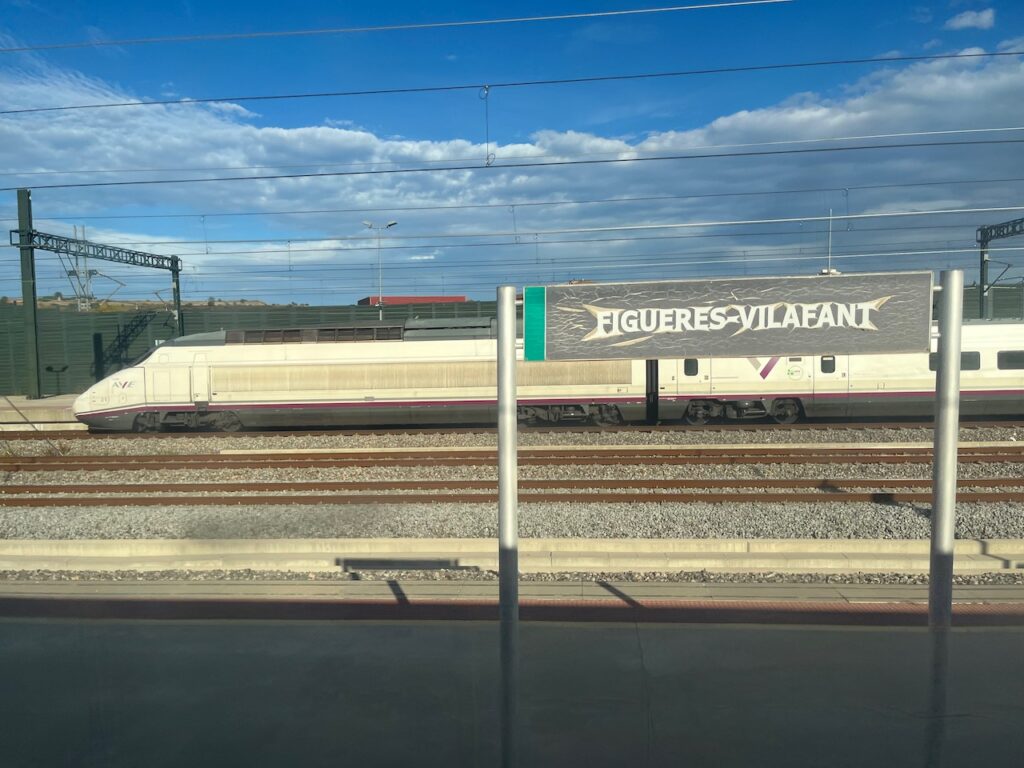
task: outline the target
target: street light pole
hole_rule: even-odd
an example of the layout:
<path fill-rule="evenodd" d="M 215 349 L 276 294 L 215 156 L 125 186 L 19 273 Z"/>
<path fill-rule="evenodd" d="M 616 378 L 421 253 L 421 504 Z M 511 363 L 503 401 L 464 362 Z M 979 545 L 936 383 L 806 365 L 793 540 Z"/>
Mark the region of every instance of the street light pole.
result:
<path fill-rule="evenodd" d="M 378 299 L 377 304 L 379 311 L 379 320 L 383 321 L 383 308 L 384 304 L 383 300 L 382 277 L 381 240 L 381 235 L 382 231 L 397 225 L 398 221 L 390 221 L 386 225 L 376 226 L 371 222 L 367 221 L 363 221 L 364 226 L 377 232 L 377 255 L 378 277 Z"/>

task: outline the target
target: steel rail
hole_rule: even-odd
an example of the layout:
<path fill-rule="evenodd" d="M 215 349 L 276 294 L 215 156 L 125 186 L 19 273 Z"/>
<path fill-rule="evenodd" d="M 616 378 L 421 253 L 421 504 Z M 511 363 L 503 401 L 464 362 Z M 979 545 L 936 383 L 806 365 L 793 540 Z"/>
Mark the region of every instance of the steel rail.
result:
<path fill-rule="evenodd" d="M 278 468 L 488 466 L 497 462 L 494 450 L 483 449 L 478 451 L 424 451 L 333 454 L 225 454 L 121 456 L 54 456 L 0 457 L 0 470 L 10 472 L 22 471 L 222 469 Z M 920 464 L 932 462 L 931 448 L 867 449 L 863 448 L 835 449 L 731 446 L 712 450 L 704 446 L 699 449 L 610 449 L 576 450 L 522 449 L 519 465 L 677 465 L 748 464 L 911 463 Z M 959 463 L 1024 463 L 1024 444 L 1020 447 L 960 448 Z"/>
<path fill-rule="evenodd" d="M 470 490 L 494 490 L 497 480 L 445 480 L 413 479 L 394 481 L 326 481 L 151 483 L 117 484 L 102 483 L 65 485 L 22 485 L 0 486 L 0 495 L 49 495 L 57 497 L 67 494 L 137 494 L 285 492 L 289 491 L 316 492 L 436 490 L 447 491 Z M 609 479 L 568 478 L 551 480 L 520 480 L 519 487 L 523 490 L 580 489 L 588 490 L 634 488 L 641 489 L 815 489 L 821 491 L 840 491 L 859 488 L 884 489 L 930 488 L 933 481 L 925 478 L 873 479 L 857 478 L 843 479 Z M 1000 477 L 992 478 L 959 479 L 959 488 L 1024 488 L 1024 478 Z"/>
<path fill-rule="evenodd" d="M 496 428 L 483 426 L 425 426 L 397 428 L 348 428 L 305 430 L 262 430 L 231 432 L 193 432 L 185 431 L 150 433 L 111 432 L 99 430 L 56 430 L 41 432 L 33 429 L 0 431 L 0 442 L 48 438 L 63 440 L 163 440 L 206 438 L 229 440 L 243 438 L 359 436 L 394 436 L 456 434 L 494 434 Z M 895 422 L 803 422 L 785 425 L 762 421 L 701 425 L 669 424 L 647 425 L 614 425 L 520 426 L 523 434 L 648 433 L 669 432 L 726 432 L 850 430 L 854 431 L 916 429 L 933 429 L 932 420 Z M 1024 420 L 963 421 L 961 429 L 1002 428 L 1024 428 Z"/>
<path fill-rule="evenodd" d="M 493 504 L 497 502 L 497 493 L 463 493 L 445 494 L 429 493 L 381 494 L 329 494 L 238 496 L 209 495 L 201 496 L 105 496 L 46 498 L 21 496 L 0 497 L 0 507 L 102 507 L 125 506 L 210 506 L 323 505 L 327 504 L 380 506 L 387 505 L 448 503 L 469 504 Z M 824 501 L 832 503 L 868 502 L 886 504 L 914 503 L 931 504 L 932 492 L 905 491 L 849 492 L 842 493 L 796 492 L 774 493 L 761 491 L 751 492 L 709 493 L 596 492 L 584 494 L 576 491 L 567 493 L 547 492 L 519 494 L 520 503 L 687 503 L 812 503 Z M 968 492 L 957 493 L 958 501 L 965 503 L 1024 502 L 1024 492 Z"/>

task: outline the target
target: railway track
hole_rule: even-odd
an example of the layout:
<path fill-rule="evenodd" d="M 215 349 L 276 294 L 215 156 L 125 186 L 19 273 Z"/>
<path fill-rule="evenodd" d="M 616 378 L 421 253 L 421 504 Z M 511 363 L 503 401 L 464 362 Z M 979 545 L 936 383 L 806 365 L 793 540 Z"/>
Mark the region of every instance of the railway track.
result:
<path fill-rule="evenodd" d="M 263 431 L 127 433 L 75 430 L 38 431 L 30 429 L 0 432 L 0 442 L 40 439 L 70 441 L 101 440 L 174 440 L 200 437 L 227 440 L 245 438 L 359 436 L 397 436 L 435 434 L 492 434 L 496 432 L 495 427 L 475 426 L 454 427 L 441 426 L 437 427 L 335 429 L 319 430 L 267 430 Z M 587 425 L 550 427 L 542 426 L 521 426 L 522 433 L 554 434 L 695 432 L 748 432 L 764 430 L 798 431 L 847 430 L 858 431 L 873 430 L 932 429 L 934 423 L 930 420 L 888 422 L 884 421 L 834 422 L 805 422 L 783 425 L 763 421 L 693 426 L 680 424 L 591 426 Z M 1024 420 L 997 420 L 993 421 L 963 421 L 960 428 L 1024 428 Z"/>
<path fill-rule="evenodd" d="M 0 507 L 72 506 L 77 507 L 150 506 L 381 504 L 394 505 L 443 501 L 450 503 L 496 503 L 496 483 L 492 481 L 460 480 L 411 480 L 372 482 L 340 482 L 86 484 L 82 485 L 25 485 L 0 487 Z M 520 502 L 629 503 L 736 503 L 743 502 L 782 503 L 817 502 L 930 503 L 929 479 L 882 480 L 872 479 L 826 480 L 631 480 L 557 479 L 520 481 Z M 959 482 L 958 501 L 982 503 L 1024 501 L 1024 480 L 1013 478 L 978 478 Z"/>
<path fill-rule="evenodd" d="M 449 449 L 372 450 L 279 452 L 230 452 L 190 455 L 70 456 L 0 456 L 0 472 L 66 471 L 73 470 L 137 470 L 382 467 L 495 466 L 498 453 L 493 449 Z M 753 445 L 701 446 L 615 446 L 546 448 L 526 447 L 519 449 L 519 465 L 620 465 L 717 464 L 930 463 L 933 459 L 931 446 L 890 444 L 868 445 L 822 445 L 817 446 Z M 1012 443 L 962 444 L 957 458 L 960 463 L 1024 463 L 1024 444 Z"/>

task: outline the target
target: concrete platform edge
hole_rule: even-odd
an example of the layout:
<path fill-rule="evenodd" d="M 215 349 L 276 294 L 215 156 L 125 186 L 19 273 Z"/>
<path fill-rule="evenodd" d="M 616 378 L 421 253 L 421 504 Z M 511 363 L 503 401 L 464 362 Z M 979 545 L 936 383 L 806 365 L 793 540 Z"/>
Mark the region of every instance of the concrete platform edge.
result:
<path fill-rule="evenodd" d="M 65 598 L 1 597 L 0 618 L 39 618 L 125 620 L 300 620 L 419 621 L 495 621 L 498 617 L 498 601 L 486 599 L 437 600 L 431 599 L 402 600 L 356 599 L 331 601 L 307 600 L 148 598 Z M 520 618 L 524 621 L 803 625 L 927 627 L 927 607 L 919 604 L 770 601 L 635 600 L 599 602 L 580 600 L 524 599 L 520 601 Z M 954 607 L 954 627 L 1024 626 L 1024 603 L 996 604 L 961 604 Z"/>

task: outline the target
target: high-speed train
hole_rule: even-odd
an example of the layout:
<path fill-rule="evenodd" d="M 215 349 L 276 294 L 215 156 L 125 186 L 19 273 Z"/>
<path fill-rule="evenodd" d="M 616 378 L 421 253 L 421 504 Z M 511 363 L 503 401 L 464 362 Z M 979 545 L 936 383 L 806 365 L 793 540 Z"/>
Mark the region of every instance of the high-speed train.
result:
<path fill-rule="evenodd" d="M 496 414 L 496 342 L 492 339 L 408 340 L 399 326 L 352 328 L 225 331 L 180 337 L 153 348 L 142 359 L 95 384 L 74 401 L 77 419 L 99 429 L 153 431 L 170 427 L 235 431 L 244 427 L 495 422 Z M 519 416 L 523 421 L 615 423 L 647 418 L 655 401 L 659 420 L 701 424 L 716 419 L 768 418 L 786 424 L 804 417 L 923 416 L 933 412 L 936 354 L 930 354 L 775 356 L 732 358 L 703 358 L 585 362 L 519 362 L 517 374 Z M 1024 323 L 991 321 L 964 324 L 962 336 L 961 411 L 966 415 L 1024 415 Z"/>

